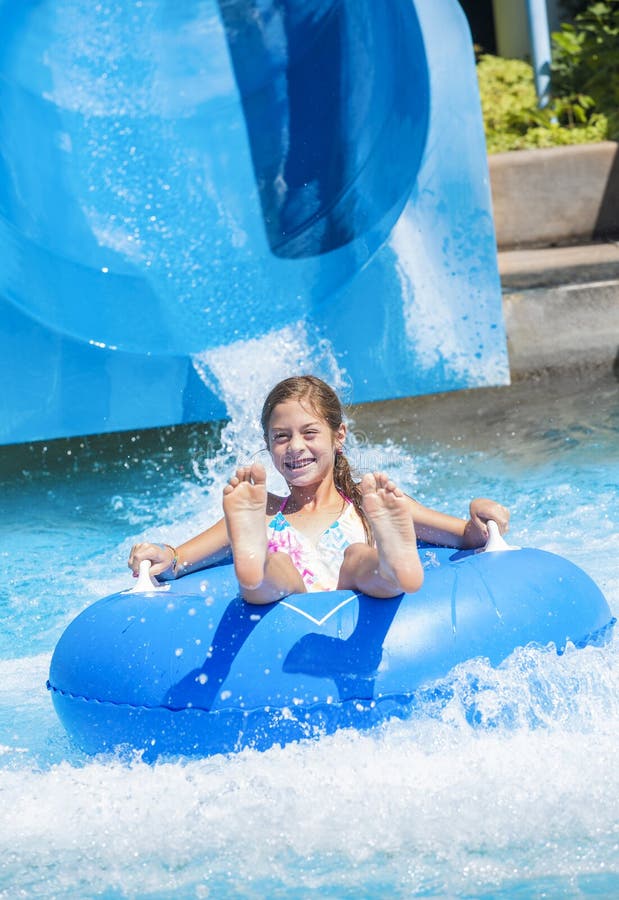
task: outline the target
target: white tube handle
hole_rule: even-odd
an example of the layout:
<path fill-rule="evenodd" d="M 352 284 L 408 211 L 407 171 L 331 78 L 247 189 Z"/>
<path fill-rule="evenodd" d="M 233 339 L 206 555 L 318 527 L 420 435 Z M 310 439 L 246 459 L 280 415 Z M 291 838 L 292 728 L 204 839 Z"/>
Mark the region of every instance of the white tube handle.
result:
<path fill-rule="evenodd" d="M 519 547 L 513 546 L 508 544 L 500 533 L 497 523 L 490 519 L 487 524 L 489 535 L 488 539 L 484 548 L 484 552 L 501 552 L 521 549 Z"/>
<path fill-rule="evenodd" d="M 128 593 L 144 593 L 168 589 L 168 586 L 159 584 L 155 579 L 150 576 L 151 561 L 146 559 L 141 561 L 139 568 L 138 580 L 134 587 L 129 590 Z"/>

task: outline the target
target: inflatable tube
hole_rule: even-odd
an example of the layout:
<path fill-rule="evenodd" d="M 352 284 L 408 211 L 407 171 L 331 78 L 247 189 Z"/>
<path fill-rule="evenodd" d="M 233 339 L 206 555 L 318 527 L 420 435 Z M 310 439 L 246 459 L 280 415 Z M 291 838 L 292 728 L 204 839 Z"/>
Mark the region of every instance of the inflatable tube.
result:
<path fill-rule="evenodd" d="M 425 582 L 419 593 L 383 601 L 345 591 L 291 596 L 270 606 L 250 606 L 240 599 L 232 565 L 223 565 L 196 572 L 149 593 L 121 592 L 98 601 L 79 615 L 61 637 L 52 659 L 48 684 L 58 716 L 74 742 L 89 754 L 122 747 L 143 752 L 148 761 L 163 755 L 207 755 L 253 747 L 260 749 L 350 726 L 366 728 L 393 715 L 407 715 L 416 691 L 448 673 L 457 664 L 480 655 L 499 665 L 517 646 L 554 644 L 560 653 L 569 641 L 580 647 L 605 635 L 614 621 L 601 591 L 582 570 L 559 556 L 533 549 L 477 553 L 423 545 L 420 551 L 425 570 Z"/>

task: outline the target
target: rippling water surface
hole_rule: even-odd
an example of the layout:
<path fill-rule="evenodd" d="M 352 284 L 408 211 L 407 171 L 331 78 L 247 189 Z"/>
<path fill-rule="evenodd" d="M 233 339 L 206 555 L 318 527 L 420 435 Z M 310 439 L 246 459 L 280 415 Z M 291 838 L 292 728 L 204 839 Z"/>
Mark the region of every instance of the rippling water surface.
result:
<path fill-rule="evenodd" d="M 257 753 L 148 766 L 111 757 L 88 759 L 69 745 L 44 688 L 51 652 L 64 627 L 88 602 L 127 586 L 125 560 L 131 543 L 142 534 L 176 543 L 209 524 L 219 512 L 221 486 L 232 464 L 260 449 L 257 396 L 237 396 L 237 423 L 24 445 L 0 450 L 2 583 L 0 596 L 0 897 L 91 898 L 305 897 L 318 890 L 320 897 L 619 897 L 619 651 L 616 633 L 608 646 L 557 654 L 529 648 L 516 651 L 498 670 L 476 659 L 451 672 L 440 695 L 429 693 L 413 717 L 364 734 L 347 731 L 320 740 Z M 614 378 L 591 378 L 572 383 L 542 382 L 451 397 L 388 403 L 354 412 L 352 456 L 360 468 L 386 467 L 421 501 L 463 516 L 472 495 L 491 495 L 511 506 L 513 542 L 558 552 L 582 566 L 600 585 L 615 615 L 619 613 L 619 396 Z"/>

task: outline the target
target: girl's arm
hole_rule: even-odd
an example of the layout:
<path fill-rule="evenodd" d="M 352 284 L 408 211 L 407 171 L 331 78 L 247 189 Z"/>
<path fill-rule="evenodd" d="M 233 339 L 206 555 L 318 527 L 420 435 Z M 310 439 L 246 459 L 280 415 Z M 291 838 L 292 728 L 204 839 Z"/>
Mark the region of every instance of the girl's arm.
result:
<path fill-rule="evenodd" d="M 140 562 L 147 559 L 152 563 L 151 574 L 157 577 L 162 576 L 162 580 L 168 580 L 221 561 L 229 555 L 230 545 L 224 518 L 206 530 L 175 548 L 166 544 L 140 543 L 133 546 L 127 565 L 133 570 L 134 577 L 138 574 Z"/>
<path fill-rule="evenodd" d="M 487 498 L 475 498 L 470 505 L 470 517 L 468 521 L 428 508 L 409 497 L 417 537 L 430 543 L 464 549 L 480 547 L 486 543 L 488 536 L 487 521 L 494 520 L 497 524 L 502 535 L 507 531 L 510 515 L 508 510 L 500 504 Z"/>

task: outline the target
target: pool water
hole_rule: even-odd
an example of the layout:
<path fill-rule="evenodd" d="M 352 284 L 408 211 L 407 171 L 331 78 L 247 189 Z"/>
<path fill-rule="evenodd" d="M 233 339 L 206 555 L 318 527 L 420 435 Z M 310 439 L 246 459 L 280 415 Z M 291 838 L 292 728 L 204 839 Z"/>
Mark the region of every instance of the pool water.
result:
<path fill-rule="evenodd" d="M 207 526 L 219 514 L 221 487 L 236 459 L 246 460 L 260 450 L 257 396 L 238 393 L 229 404 L 236 422 L 9 447 L 0 450 L 2 586 L 0 592 L 0 898 L 304 898 L 313 893 L 332 898 L 432 897 L 436 898 L 619 897 L 619 641 L 616 631 L 607 646 L 570 649 L 560 658 L 550 649 L 521 648 L 496 670 L 477 658 L 459 667 L 421 701 L 411 720 L 390 722 L 371 733 L 344 731 L 320 740 L 232 756 L 149 765 L 112 756 L 90 759 L 71 746 L 56 718 L 45 685 L 51 653 L 64 627 L 88 602 L 129 585 L 125 561 L 131 542 L 143 535 L 175 543 Z M 615 615 L 619 614 L 619 390 L 611 375 L 566 382 L 531 382 L 502 389 L 376 405 L 354 411 L 350 454 L 359 469 L 385 467 L 421 501 L 464 516 L 471 496 L 488 495 L 505 502 L 512 511 L 511 541 L 560 553 L 583 567 L 600 585 Z"/>

